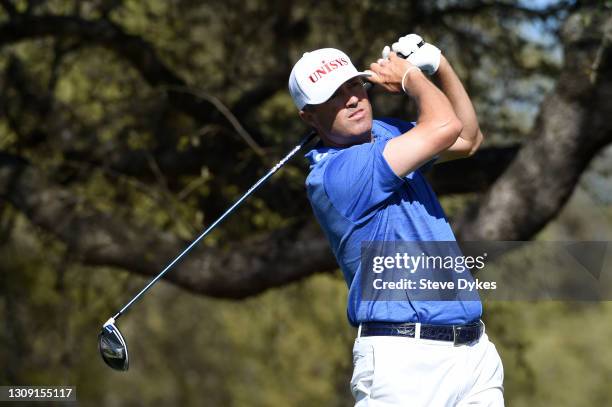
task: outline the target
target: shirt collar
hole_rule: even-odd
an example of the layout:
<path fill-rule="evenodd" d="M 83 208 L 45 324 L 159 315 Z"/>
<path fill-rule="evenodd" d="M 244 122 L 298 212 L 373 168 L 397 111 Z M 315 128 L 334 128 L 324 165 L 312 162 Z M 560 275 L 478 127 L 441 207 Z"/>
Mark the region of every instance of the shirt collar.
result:
<path fill-rule="evenodd" d="M 341 147 L 325 146 L 321 140 L 314 146 L 315 147 L 303 156 L 308 159 L 310 164 L 313 165 L 318 163 L 337 152 L 342 150 L 347 147 Z M 392 137 L 391 133 L 384 127 L 379 124 L 377 120 L 373 120 L 372 131 L 373 141 L 384 140 Z"/>
<path fill-rule="evenodd" d="M 309 161 L 311 165 L 317 164 L 325 158 L 330 154 L 333 154 L 343 149 L 342 147 L 325 146 L 322 141 L 319 141 L 312 150 L 309 151 L 305 156 Z"/>

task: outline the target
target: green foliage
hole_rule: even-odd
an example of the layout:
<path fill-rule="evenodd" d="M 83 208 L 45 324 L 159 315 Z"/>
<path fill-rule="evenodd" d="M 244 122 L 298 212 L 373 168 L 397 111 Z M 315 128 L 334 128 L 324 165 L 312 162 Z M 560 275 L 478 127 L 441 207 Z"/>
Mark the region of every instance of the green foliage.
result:
<path fill-rule="evenodd" d="M 119 325 L 130 347 L 131 369 L 126 373 L 117 373 L 104 366 L 97 353 L 96 336 L 102 322 L 117 306 L 144 283 L 142 279 L 114 270 L 84 268 L 67 261 L 60 248 L 49 245 L 44 253 L 32 242 L 17 242 L 2 248 L 2 300 L 0 304 L 0 319 L 5 323 L 0 335 L 0 365 L 4 366 L 0 380 L 4 384 L 75 385 L 81 405 L 201 405 L 203 399 L 210 406 L 343 406 L 352 403 L 347 383 L 351 373 L 350 350 L 355 331 L 345 323 L 346 287 L 338 276 L 323 275 L 243 301 L 214 300 L 190 295 L 166 284 L 157 287 L 138 305 L 138 309 L 122 318 Z M 612 374 L 608 339 L 612 333 L 606 321 L 612 314 L 611 303 L 588 304 L 539 302 L 535 303 L 490 303 L 485 306 L 487 332 L 500 352 L 505 368 L 506 400 L 516 406 L 548 406 L 603 405 L 610 396 L 606 378 Z M 45 255 L 23 256 L 23 252 Z"/>
<path fill-rule="evenodd" d="M 203 399 L 210 406 L 342 406 L 351 404 L 348 382 L 351 373 L 350 352 L 355 330 L 347 325 L 345 314 L 346 288 L 339 275 L 322 275 L 242 301 L 216 300 L 191 295 L 168 284 L 161 284 L 118 322 L 130 347 L 131 369 L 126 373 L 117 373 L 104 366 L 96 350 L 96 335 L 102 322 L 146 282 L 141 278 L 115 270 L 80 266 L 71 259 L 69 252 L 20 218 L 15 227 L 12 242 L 3 246 L 0 252 L 0 321 L 4 322 L 0 335 L 0 382 L 7 384 L 76 385 L 81 405 L 201 405 Z M 496 345 L 504 363 L 507 403 L 518 406 L 547 406 L 604 405 L 611 395 L 607 380 L 612 373 L 608 340 L 612 334 L 606 321 L 612 316 L 612 303 L 513 302 L 485 303 L 485 319 L 489 336 Z M 551 230 L 557 229 L 582 201 L 576 200 Z"/>
<path fill-rule="evenodd" d="M 521 141 L 531 129 L 538 105 L 553 85 L 562 58 L 556 33 L 562 14 L 540 19 L 511 7 L 529 2 L 488 2 L 480 9 L 446 1 L 309 1 L 295 2 L 252 0 L 175 1 L 13 0 L 17 11 L 43 15 L 77 16 L 91 22 L 109 21 L 152 48 L 158 61 L 185 81 L 191 92 L 198 90 L 230 107 L 264 84 L 273 85 L 266 97 L 252 101 L 239 118 L 266 153 L 261 158 L 222 120 L 203 121 L 187 113 L 168 88 L 151 83 L 126 56 L 113 51 L 111 46 L 72 36 L 51 36 L 5 45 L 0 52 L 2 111 L 0 118 L 0 150 L 26 159 L 79 200 L 74 213 L 86 205 L 136 225 L 145 224 L 188 240 L 210 223 L 304 133 L 285 86 L 290 65 L 306 50 L 332 45 L 346 50 L 358 67 L 367 67 L 397 35 L 418 32 L 441 47 L 466 84 L 476 106 L 489 147 Z M 105 319 L 144 285 L 146 280 L 122 270 L 84 266 L 70 248 L 34 226 L 0 199 L 0 384 L 75 385 L 81 405 L 350 406 L 351 346 L 355 332 L 345 321 L 346 286 L 339 275 L 319 275 L 239 302 L 198 297 L 162 283 L 118 323 L 130 346 L 132 368 L 124 375 L 107 369 L 97 354 L 96 335 Z M 506 368 L 506 399 L 511 406 L 549 406 L 606 405 L 612 394 L 607 382 L 612 375 L 610 304 L 541 303 L 486 303 L 487 331 L 498 348 Z M 303 187 L 306 163 L 295 159 L 261 191 L 273 200 L 258 194 L 205 242 L 219 247 L 260 233 L 312 220 Z M 576 201 L 540 238 L 609 238 L 610 196 L 599 194 L 595 200 Z M 412 106 L 403 99 L 372 94 L 377 115 L 406 115 Z M 586 176 L 585 190 L 603 191 L 609 180 L 609 168 L 601 164 Z M 476 195 L 446 197 L 442 203 L 452 218 Z M 594 220 L 594 203 L 601 204 L 603 215 Z M 8 12 L 1 11 L 0 24 L 9 20 Z"/>
<path fill-rule="evenodd" d="M 114 270 L 84 268 L 70 262 L 60 247 L 48 247 L 46 252 L 34 242 L 15 242 L 2 248 L 2 300 L 0 304 L 0 319 L 5 323 L 0 335 L 0 365 L 4 366 L 0 382 L 6 384 L 76 385 L 79 401 L 84 405 L 151 405 L 197 405 L 206 399 L 209 406 L 346 405 L 350 397 L 346 381 L 350 371 L 350 347 L 354 332 L 345 321 L 346 288 L 338 277 L 323 275 L 240 302 L 207 299 L 190 295 L 168 285 L 157 286 L 138 307 L 138 312 L 127 314 L 118 324 L 129 345 L 132 369 L 122 375 L 107 368 L 97 354 L 96 335 L 104 319 L 124 300 L 144 283 L 142 279 Z M 20 225 L 21 232 L 31 232 L 26 225 Z M 34 256 L 23 256 L 24 252 L 42 254 Z"/>

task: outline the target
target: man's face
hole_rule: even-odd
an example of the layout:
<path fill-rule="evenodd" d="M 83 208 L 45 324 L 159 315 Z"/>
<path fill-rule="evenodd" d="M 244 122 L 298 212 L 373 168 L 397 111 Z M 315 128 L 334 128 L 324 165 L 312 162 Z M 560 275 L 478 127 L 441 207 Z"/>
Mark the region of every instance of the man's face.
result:
<path fill-rule="evenodd" d="M 309 124 L 315 128 L 325 144 L 340 147 L 363 143 L 371 141 L 372 115 L 371 105 L 362 78 L 356 77 L 344 83 L 326 102 L 316 105 L 308 105 L 299 115 Z"/>

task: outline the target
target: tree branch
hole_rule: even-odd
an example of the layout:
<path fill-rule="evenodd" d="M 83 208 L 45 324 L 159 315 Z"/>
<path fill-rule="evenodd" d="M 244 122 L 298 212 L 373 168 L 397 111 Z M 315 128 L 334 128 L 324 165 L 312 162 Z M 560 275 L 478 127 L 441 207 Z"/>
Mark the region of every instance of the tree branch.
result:
<path fill-rule="evenodd" d="M 475 2 L 468 4 L 457 3 L 450 6 L 439 9 L 434 9 L 436 13 L 431 13 L 439 17 L 445 15 L 457 16 L 464 15 L 473 15 L 489 10 L 498 10 L 507 13 L 513 13 L 522 15 L 531 18 L 536 18 L 544 20 L 550 17 L 557 15 L 561 12 L 566 11 L 573 3 L 569 1 L 562 1 L 540 8 L 532 8 L 504 2 Z"/>
<path fill-rule="evenodd" d="M 235 127 L 235 123 L 229 123 L 226 116 L 220 113 L 216 104 L 205 98 L 201 98 L 191 93 L 178 90 L 190 88 L 187 83 L 161 60 L 152 45 L 141 38 L 127 33 L 119 26 L 108 20 L 101 19 L 95 20 L 86 20 L 78 17 L 49 15 L 39 16 L 24 16 L 20 15 L 0 26 L 0 46 L 25 40 L 50 36 L 60 39 L 76 39 L 87 45 L 97 45 L 109 49 L 130 63 L 151 87 L 161 87 L 167 90 L 168 99 L 171 105 L 192 117 L 199 123 L 216 123 Z M 237 120 L 243 120 L 238 115 Z"/>
<path fill-rule="evenodd" d="M 455 160 L 435 165 L 429 173 L 427 173 L 427 177 L 437 195 L 469 193 L 481 193 L 486 191 L 507 168 L 515 157 L 520 147 L 519 145 L 504 147 L 494 147 L 484 148 L 480 150 L 473 156 L 468 159 Z"/>
<path fill-rule="evenodd" d="M 564 24 L 563 35 L 567 58 L 555 90 L 543 103 L 535 126 L 530 137 L 508 169 L 495 183 L 476 207 L 470 208 L 457 223 L 460 236 L 467 240 L 528 240 L 557 215 L 575 188 L 581 174 L 598 151 L 612 141 L 612 82 L 612 47 L 608 46 L 602 51 L 605 36 L 604 29 L 612 25 L 612 16 L 608 13 L 601 13 L 593 7 L 573 14 Z M 599 57 L 598 75 L 592 76 L 593 63 Z"/>
<path fill-rule="evenodd" d="M 6 153 L 0 153 L 0 200 L 6 200 L 27 216 L 32 223 L 63 241 L 82 264 L 112 266 L 122 268 L 147 276 L 155 275 L 188 244 L 170 233 L 157 230 L 145 225 L 139 225 L 129 219 L 122 219 L 111 213 L 104 213 L 94 209 L 71 192 L 50 183 L 36 169 L 23 159 Z M 311 222 L 306 227 L 289 227 L 234 243 L 225 248 L 211 247 L 201 243 L 165 277 L 168 281 L 195 293 L 224 298 L 242 298 L 259 293 L 269 288 L 283 285 L 315 273 L 333 270 L 337 267 L 326 240 L 316 225 Z"/>

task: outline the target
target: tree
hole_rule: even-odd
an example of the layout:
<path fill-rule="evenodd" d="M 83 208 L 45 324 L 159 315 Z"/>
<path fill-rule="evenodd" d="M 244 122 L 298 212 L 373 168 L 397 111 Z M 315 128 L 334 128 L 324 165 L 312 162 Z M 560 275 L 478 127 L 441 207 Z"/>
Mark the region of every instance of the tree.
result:
<path fill-rule="evenodd" d="M 200 226 L 212 220 L 281 150 L 273 144 L 289 145 L 282 128 L 293 134 L 300 132 L 284 90 L 292 54 L 324 36 L 312 27 L 324 21 L 326 6 L 308 16 L 312 3 L 263 3 L 237 10 L 231 2 L 201 6 L 185 0 L 172 5 L 115 2 L 104 6 L 96 2 L 29 2 L 25 8 L 4 0 L 5 20 L 0 28 L 5 60 L 3 153 L 0 157 L 0 196 L 41 229 L 56 237 L 85 265 L 108 265 L 147 275 L 155 273 L 199 228 L 190 225 L 195 216 Z M 349 23 L 359 25 L 366 9 L 373 21 L 391 21 L 386 32 L 402 32 L 396 26 L 412 26 L 431 33 L 452 56 L 459 51 L 454 43 L 470 38 L 472 46 L 456 58 L 459 71 L 469 67 L 465 81 L 478 89 L 477 75 L 492 57 L 510 63 L 508 72 L 555 72 L 554 62 L 515 31 L 484 30 L 489 21 L 499 21 L 503 28 L 514 22 L 540 20 L 554 26 L 555 17 L 567 15 L 561 30 L 565 59 L 555 88 L 542 104 L 534 127 L 520 144 L 486 148 L 473 159 L 440 165 L 433 171 L 432 180 L 441 193 L 483 192 L 483 197 L 453 222 L 459 236 L 469 239 L 521 240 L 531 238 L 559 212 L 590 160 L 612 139 L 608 120 L 610 85 L 609 9 L 602 6 L 560 3 L 538 11 L 515 4 L 474 2 L 466 6 L 396 5 L 401 12 L 389 13 L 391 7 L 363 4 L 347 12 Z M 301 190 L 302 175 L 289 168 L 207 243 L 202 245 L 167 279 L 193 292 L 220 297 L 241 298 L 336 266 L 321 232 L 314 226 Z M 207 22 L 207 32 L 223 31 L 209 43 L 193 36 Z M 154 39 L 145 24 L 164 23 Z M 483 118 L 483 128 L 501 126 L 503 117 L 497 122 Z M 535 54 L 536 63 L 524 61 L 520 52 Z M 368 29 L 362 29 L 351 41 L 368 38 Z M 266 24 L 244 24 L 252 18 L 263 18 Z M 503 35 L 509 42 L 494 45 L 491 41 Z M 353 58 L 360 62 L 369 54 L 367 49 Z M 480 67 L 473 69 L 473 57 L 480 54 Z M 491 94 L 476 92 L 476 100 L 490 98 Z M 394 113 L 406 105 L 397 104 L 386 109 Z M 504 68 L 493 81 L 504 81 Z M 193 83 L 202 83 L 204 90 L 194 90 Z M 142 213 L 142 208 L 154 209 L 154 215 Z M 215 278 L 223 268 L 224 280 Z M 214 8 L 218 21 L 210 20 Z M 506 133 L 517 134 L 517 125 Z M 342 37 L 342 29 L 331 30 Z M 245 82 L 244 77 L 259 79 Z"/>
<path fill-rule="evenodd" d="M 167 276 L 167 280 L 197 296 L 178 296 L 176 288 L 160 284 L 134 318 L 122 320 L 122 331 L 140 333 L 130 347 L 140 373 L 115 379 L 94 363 L 93 333 L 127 292 L 136 292 L 144 279 L 155 274 L 287 151 L 304 131 L 285 87 L 290 68 L 304 50 L 331 45 L 346 50 L 357 66 L 365 66 L 395 37 L 414 30 L 443 49 L 472 94 L 487 142 L 474 158 L 436 165 L 429 176 L 452 218 L 453 228 L 462 239 L 531 239 L 558 214 L 590 162 L 611 142 L 610 123 L 610 7 L 603 2 L 561 1 L 533 9 L 518 1 L 490 2 L 354 1 L 349 8 L 343 1 L 198 1 L 0 0 L 0 309 L 2 382 L 79 383 L 79 393 L 104 404 L 198 404 L 203 391 L 212 405 L 346 405 L 350 397 L 345 385 L 350 366 L 347 350 L 354 334 L 344 322 L 344 283 L 332 271 L 338 267 L 313 217 L 303 189 L 305 163 L 296 158 Z M 597 405 L 609 399 L 606 386 L 595 379 L 609 377 L 605 356 L 609 327 L 598 323 L 610 313 L 608 305 L 524 304 L 488 304 L 487 331 L 495 337 L 508 373 L 507 390 L 513 405 L 543 405 L 567 397 Z M 374 90 L 371 94 L 378 115 L 404 116 L 415 107 L 406 99 L 383 96 Z M 546 353 L 552 354 L 559 372 L 574 372 L 576 376 L 549 376 Z M 564 333 L 582 329 L 590 320 L 588 344 Z M 554 343 L 573 350 L 556 359 Z M 176 339 L 189 338 L 189 349 Z M 246 298 L 243 302 L 210 299 Z"/>

